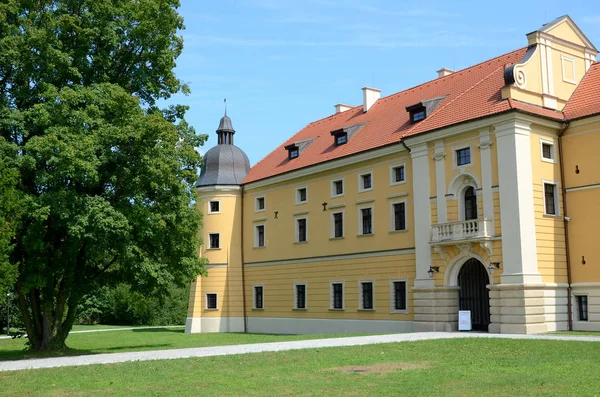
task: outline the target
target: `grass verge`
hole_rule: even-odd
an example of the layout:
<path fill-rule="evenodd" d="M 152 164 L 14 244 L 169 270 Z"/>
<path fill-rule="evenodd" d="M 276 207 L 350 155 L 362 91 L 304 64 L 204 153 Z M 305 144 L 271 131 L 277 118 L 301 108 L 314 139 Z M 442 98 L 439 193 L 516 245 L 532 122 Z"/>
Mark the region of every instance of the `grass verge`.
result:
<path fill-rule="evenodd" d="M 103 365 L 0 373 L 0 389 L 8 396 L 30 395 L 35 396 L 107 395 L 116 396 L 144 395 L 157 396 L 181 395 L 224 396 L 240 395 L 263 396 L 413 395 L 426 396 L 503 396 L 598 395 L 600 351 L 595 343 L 533 340 L 471 339 L 456 339 L 350 347 L 315 349 L 283 352 Z"/>
<path fill-rule="evenodd" d="M 25 350 L 26 338 L 0 340 L 0 361 L 48 357 L 52 357 L 135 351 L 160 350 L 168 349 L 215 346 L 288 341 L 353 336 L 346 334 L 314 335 L 278 335 L 231 333 L 197 334 L 185 334 L 183 328 L 154 328 L 150 329 L 143 329 L 123 330 L 111 332 L 81 333 L 70 334 L 67 340 L 69 350 L 62 352 L 36 353 Z"/>

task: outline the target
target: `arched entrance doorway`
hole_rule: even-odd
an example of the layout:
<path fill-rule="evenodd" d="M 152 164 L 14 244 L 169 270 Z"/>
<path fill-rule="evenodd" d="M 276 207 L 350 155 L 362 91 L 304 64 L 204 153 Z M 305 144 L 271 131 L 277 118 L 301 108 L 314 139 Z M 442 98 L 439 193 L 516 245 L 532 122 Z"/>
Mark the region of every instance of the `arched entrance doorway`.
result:
<path fill-rule="evenodd" d="M 459 293 L 459 310 L 471 310 L 472 329 L 479 331 L 488 331 L 488 327 L 490 323 L 490 315 L 489 292 L 486 287 L 489 283 L 489 279 L 487 271 L 484 265 L 476 259 L 473 258 L 466 261 L 459 271 L 458 279 Z"/>

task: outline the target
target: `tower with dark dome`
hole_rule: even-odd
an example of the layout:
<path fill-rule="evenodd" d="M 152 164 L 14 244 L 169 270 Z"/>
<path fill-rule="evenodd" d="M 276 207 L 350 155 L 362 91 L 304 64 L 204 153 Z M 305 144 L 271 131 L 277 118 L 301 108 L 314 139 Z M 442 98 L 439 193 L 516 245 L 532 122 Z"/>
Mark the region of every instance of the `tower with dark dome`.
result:
<path fill-rule="evenodd" d="M 207 276 L 198 276 L 191 286 L 188 316 L 186 323 L 186 333 L 213 332 L 244 332 L 242 269 L 242 183 L 250 169 L 249 159 L 243 151 L 233 144 L 235 131 L 226 111 L 217 128 L 218 144 L 206 152 L 199 179 L 196 183 L 197 195 L 197 208 L 203 215 L 203 224 L 200 232 L 203 242 L 199 255 L 209 260 Z"/>

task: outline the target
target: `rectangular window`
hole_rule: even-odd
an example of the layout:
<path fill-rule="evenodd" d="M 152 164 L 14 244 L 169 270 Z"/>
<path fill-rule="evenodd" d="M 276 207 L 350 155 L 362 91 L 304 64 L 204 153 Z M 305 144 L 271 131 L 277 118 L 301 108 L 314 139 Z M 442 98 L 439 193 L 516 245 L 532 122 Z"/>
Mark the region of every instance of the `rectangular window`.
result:
<path fill-rule="evenodd" d="M 413 119 L 412 117 L 413 122 L 415 122 L 423 120 L 425 117 L 425 111 L 419 111 L 414 113 L 413 114 Z"/>
<path fill-rule="evenodd" d="M 407 311 L 407 284 L 406 280 L 391 280 L 391 306 L 392 312 L 399 311 Z"/>
<path fill-rule="evenodd" d="M 298 157 L 299 155 L 299 150 L 296 148 L 292 149 L 289 149 L 289 159 L 294 159 Z"/>
<path fill-rule="evenodd" d="M 265 247 L 265 226 L 263 225 L 259 225 L 255 226 L 255 247 Z"/>
<path fill-rule="evenodd" d="M 209 209 L 208 213 L 211 214 L 220 213 L 220 201 L 209 201 Z"/>
<path fill-rule="evenodd" d="M 360 176 L 361 182 L 361 190 L 367 190 L 372 188 L 372 176 L 369 172 L 368 174 L 364 174 Z"/>
<path fill-rule="evenodd" d="M 218 233 L 209 233 L 209 249 L 216 249 L 220 248 L 220 234 Z"/>
<path fill-rule="evenodd" d="M 334 213 L 332 214 L 333 218 L 333 237 L 336 238 L 342 238 L 344 234 L 343 232 L 344 228 L 343 221 L 343 212 L 337 212 L 339 213 Z"/>
<path fill-rule="evenodd" d="M 305 218 L 298 218 L 300 219 L 296 219 L 296 233 L 297 237 L 296 242 L 306 242 L 307 240 L 307 219 Z"/>
<path fill-rule="evenodd" d="M 462 149 L 456 150 L 456 154 L 457 164 L 458 166 L 467 165 L 471 163 L 470 148 L 471 147 L 467 147 Z"/>
<path fill-rule="evenodd" d="M 304 283 L 297 283 L 294 285 L 295 291 L 295 309 L 306 309 L 306 284 Z"/>
<path fill-rule="evenodd" d="M 360 290 L 360 297 L 359 308 L 362 310 L 374 310 L 374 300 L 373 281 L 361 281 L 359 286 Z"/>
<path fill-rule="evenodd" d="M 338 180 L 332 181 L 331 192 L 331 197 L 335 197 L 342 196 L 344 193 L 344 183 L 342 179 Z"/>
<path fill-rule="evenodd" d="M 556 204 L 557 203 L 556 196 L 556 185 L 548 183 L 544 183 L 544 192 L 545 210 L 545 214 L 552 215 L 557 215 L 557 211 Z"/>
<path fill-rule="evenodd" d="M 369 235 L 373 233 L 372 210 L 372 208 L 364 208 L 360 210 L 361 220 L 361 235 Z"/>
<path fill-rule="evenodd" d="M 331 282 L 331 309 L 341 310 L 344 309 L 343 282 Z"/>
<path fill-rule="evenodd" d="M 347 134 L 339 134 L 341 135 L 337 135 L 335 138 L 336 145 L 342 145 L 346 143 L 347 143 Z"/>
<path fill-rule="evenodd" d="M 391 175 L 390 182 L 392 185 L 401 183 L 405 181 L 405 168 L 404 164 L 399 166 L 395 166 L 391 167 Z"/>
<path fill-rule="evenodd" d="M 296 204 L 304 203 L 307 202 L 307 188 L 303 187 L 305 188 L 298 188 L 296 191 Z"/>
<path fill-rule="evenodd" d="M 255 210 L 256 212 L 265 211 L 265 197 L 257 197 L 255 200 Z"/>
<path fill-rule="evenodd" d="M 217 310 L 218 308 L 218 298 L 216 293 L 207 293 L 206 296 L 206 309 L 211 310 Z"/>
<path fill-rule="evenodd" d="M 253 301 L 254 307 L 252 308 L 257 309 L 264 309 L 264 299 L 263 301 L 264 295 L 263 297 L 264 292 L 264 288 L 261 284 L 256 286 L 255 285 L 253 289 L 254 297 Z"/>
<path fill-rule="evenodd" d="M 394 227 L 393 231 L 400 231 L 406 229 L 406 218 L 405 203 L 403 202 L 401 203 L 397 203 L 393 204 Z"/>
<path fill-rule="evenodd" d="M 577 300 L 578 310 L 578 320 L 581 321 L 588 321 L 588 297 L 583 295 L 579 296 L 576 296 Z"/>
<path fill-rule="evenodd" d="M 552 145 L 546 143 L 542 143 L 542 153 L 543 159 L 552 160 L 553 160 L 552 151 Z"/>

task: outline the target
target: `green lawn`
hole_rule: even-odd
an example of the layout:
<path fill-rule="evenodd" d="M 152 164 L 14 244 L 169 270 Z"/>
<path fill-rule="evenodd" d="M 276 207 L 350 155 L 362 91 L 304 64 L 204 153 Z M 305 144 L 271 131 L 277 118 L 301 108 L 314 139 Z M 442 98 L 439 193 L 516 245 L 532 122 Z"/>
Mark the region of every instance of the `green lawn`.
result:
<path fill-rule="evenodd" d="M 75 331 L 99 330 L 110 329 L 118 329 L 139 328 L 158 328 L 156 327 L 150 326 L 128 325 L 108 325 L 98 324 L 96 325 L 74 325 L 72 330 Z M 182 325 L 177 327 L 183 328 L 186 326 Z M 168 327 L 171 328 L 173 327 Z"/>
<path fill-rule="evenodd" d="M 588 331 L 564 331 L 560 332 L 555 332 L 551 334 L 555 335 L 559 335 L 578 336 L 593 336 L 600 337 L 600 332 Z"/>
<path fill-rule="evenodd" d="M 340 396 L 345 395 L 370 396 L 555 396 L 597 396 L 600 392 L 600 346 L 594 343 L 532 340 L 473 339 L 463 340 L 457 339 L 337 348 L 333 348 L 189 359 L 157 361 L 0 373 L 0 389 L 8 396 L 61 396 L 84 395 L 120 396 L 143 395 L 166 396 L 170 395 L 233 396 L 243 395 L 266 396 Z"/>
<path fill-rule="evenodd" d="M 77 355 L 134 351 L 155 350 L 241 344 L 273 342 L 308 339 L 316 339 L 347 336 L 351 335 L 276 335 L 223 333 L 186 335 L 183 328 L 160 328 L 125 330 L 105 332 L 70 334 L 67 340 L 67 345 L 71 349 L 63 353 L 46 354 L 44 353 L 38 354 L 25 351 L 26 338 L 14 339 L 0 339 L 0 360 L 13 360 L 42 357 L 68 355 Z"/>

